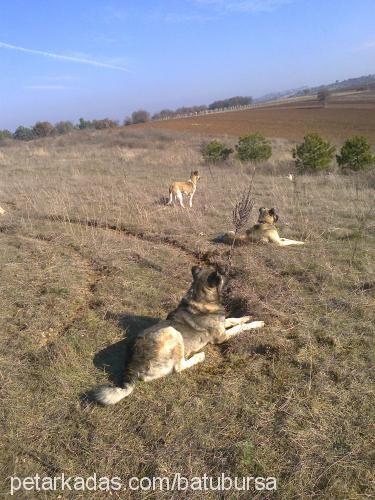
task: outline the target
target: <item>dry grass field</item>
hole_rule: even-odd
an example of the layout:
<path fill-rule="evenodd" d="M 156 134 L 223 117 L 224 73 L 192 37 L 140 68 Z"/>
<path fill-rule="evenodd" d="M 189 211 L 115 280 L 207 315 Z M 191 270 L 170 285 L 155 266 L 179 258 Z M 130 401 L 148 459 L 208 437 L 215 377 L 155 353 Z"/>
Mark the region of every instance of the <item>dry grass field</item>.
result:
<path fill-rule="evenodd" d="M 153 127 L 185 132 L 212 134 L 228 134 L 236 136 L 256 132 L 260 132 L 269 137 L 277 138 L 281 136 L 292 141 L 301 140 L 306 133 L 316 132 L 332 140 L 344 140 L 351 135 L 362 135 L 375 143 L 375 91 L 345 94 L 331 97 L 326 107 L 322 107 L 315 98 L 305 98 L 292 99 L 271 104 L 266 104 L 262 107 L 239 111 L 163 121 L 149 123 L 138 127 Z"/>
<path fill-rule="evenodd" d="M 168 476 L 178 472 L 188 477 L 226 473 L 231 476 L 276 476 L 279 485 L 276 493 L 205 492 L 204 498 L 357 499 L 372 497 L 371 427 L 373 423 L 374 225 L 370 218 L 374 181 L 370 174 L 355 176 L 305 176 L 289 182 L 291 138 L 298 139 L 304 132 L 290 114 L 276 115 L 274 110 L 252 110 L 247 113 L 223 114 L 216 131 L 239 116 L 261 117 L 270 112 L 281 119 L 262 131 L 271 136 L 284 135 L 286 139 L 273 139 L 274 155 L 268 164 L 258 166 L 253 185 L 255 207 L 250 220 L 254 223 L 258 206 L 279 206 L 281 217 L 278 226 L 283 237 L 307 240 L 304 247 L 275 248 L 261 244 L 237 248 L 225 300 L 228 314 L 247 314 L 266 323 L 265 328 L 244 334 L 223 346 L 206 348 L 206 362 L 187 371 L 147 384 L 139 384 L 132 395 L 114 407 L 103 408 L 87 403 L 82 396 L 92 387 L 119 377 L 125 336 L 157 321 L 175 307 L 190 283 L 190 267 L 197 263 L 226 262 L 228 246 L 213 243 L 213 237 L 231 228 L 231 210 L 241 191 L 249 184 L 252 169 L 234 161 L 210 169 L 200 163 L 199 146 L 206 137 L 155 129 L 126 128 L 115 132 L 85 132 L 27 143 L 14 143 L 0 147 L 0 205 L 8 212 L 0 220 L 0 347 L 1 491 L 6 497 L 9 487 L 8 476 L 57 475 L 139 476 Z M 202 172 L 192 210 L 164 205 L 170 180 L 185 180 L 196 167 Z M 347 122 L 333 129 L 339 139 L 353 131 L 375 138 L 374 123 L 363 110 L 352 116 L 347 109 Z M 202 494 L 148 493 L 143 498 L 203 498 Z M 328 119 L 332 109 L 311 110 L 312 117 L 325 115 L 327 136 L 332 124 Z M 141 498 L 136 493 L 113 492 L 112 498 Z M 195 119 L 199 133 L 212 117 Z M 89 498 L 108 498 L 108 494 L 91 492 Z M 241 134 L 253 128 L 238 121 Z M 73 498 L 87 498 L 87 494 L 76 493 Z"/>

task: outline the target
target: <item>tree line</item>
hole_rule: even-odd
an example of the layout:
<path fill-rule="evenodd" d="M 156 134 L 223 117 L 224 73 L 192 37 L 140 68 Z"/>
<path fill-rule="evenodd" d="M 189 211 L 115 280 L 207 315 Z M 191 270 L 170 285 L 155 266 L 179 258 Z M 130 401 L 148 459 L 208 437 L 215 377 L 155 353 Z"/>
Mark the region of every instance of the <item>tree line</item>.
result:
<path fill-rule="evenodd" d="M 251 96 L 236 96 L 229 98 L 215 101 L 208 105 L 198 105 L 187 107 L 180 107 L 174 110 L 170 109 L 164 109 L 152 115 L 151 120 L 157 120 L 171 118 L 175 117 L 175 116 L 199 113 L 210 110 L 211 111 L 217 109 L 226 109 L 237 106 L 243 106 L 252 104 L 253 100 Z"/>
<path fill-rule="evenodd" d="M 56 135 L 66 134 L 76 129 L 80 130 L 87 129 L 112 129 L 120 126 L 119 121 L 107 118 L 88 121 L 81 117 L 76 125 L 70 121 L 60 121 L 54 125 L 47 121 L 37 121 L 33 127 L 18 126 L 14 133 L 6 129 L 0 131 L 0 140 L 5 139 L 28 140 Z M 145 123 L 151 120 L 156 120 L 166 118 L 171 118 L 183 114 L 188 114 L 199 113 L 206 110 L 224 109 L 229 107 L 247 105 L 252 103 L 252 97 L 235 96 L 227 99 L 215 101 L 208 105 L 204 105 L 185 107 L 181 107 L 174 110 L 165 109 L 151 116 L 149 112 L 143 109 L 136 110 L 129 116 L 125 118 L 122 125 L 126 126 L 134 124 Z"/>
<path fill-rule="evenodd" d="M 60 121 L 54 125 L 47 121 L 38 121 L 32 127 L 18 126 L 13 134 L 8 129 L 0 130 L 0 140 L 5 139 L 28 140 L 65 134 L 74 130 L 93 129 L 99 130 L 106 129 L 113 129 L 119 127 L 120 123 L 118 121 L 107 118 L 102 119 L 86 120 L 84 118 L 80 118 L 77 125 L 70 121 Z M 141 110 L 133 113 L 133 119 L 125 119 L 124 124 L 125 125 L 132 123 L 140 123 L 144 121 L 148 121 L 149 114 L 145 111 Z"/>

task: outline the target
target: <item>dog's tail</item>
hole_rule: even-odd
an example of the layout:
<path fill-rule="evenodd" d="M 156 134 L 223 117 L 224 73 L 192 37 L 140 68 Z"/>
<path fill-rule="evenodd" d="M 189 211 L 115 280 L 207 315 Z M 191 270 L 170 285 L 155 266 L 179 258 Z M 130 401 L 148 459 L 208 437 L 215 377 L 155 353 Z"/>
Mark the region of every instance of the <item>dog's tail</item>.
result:
<path fill-rule="evenodd" d="M 126 348 L 124 354 L 124 364 L 125 366 L 117 386 L 103 385 L 96 388 L 89 393 L 89 399 L 99 404 L 106 405 L 112 405 L 117 403 L 132 393 L 138 379 L 137 375 L 132 368 L 131 362 L 133 357 L 134 349 L 134 338 L 128 338 L 126 341 Z"/>
<path fill-rule="evenodd" d="M 112 405 L 117 403 L 129 395 L 133 392 L 135 384 L 133 383 L 128 383 L 121 387 L 115 387 L 106 385 L 100 386 L 93 390 L 91 397 L 94 401 L 100 404 L 105 405 Z"/>

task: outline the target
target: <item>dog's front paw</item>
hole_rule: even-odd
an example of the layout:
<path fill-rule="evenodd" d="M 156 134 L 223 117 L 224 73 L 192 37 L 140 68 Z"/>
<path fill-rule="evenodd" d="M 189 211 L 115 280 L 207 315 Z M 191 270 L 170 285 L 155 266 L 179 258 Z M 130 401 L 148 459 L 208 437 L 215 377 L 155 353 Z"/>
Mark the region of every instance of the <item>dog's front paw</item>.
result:
<path fill-rule="evenodd" d="M 255 321 L 251 323 L 252 327 L 255 328 L 261 328 L 265 326 L 265 322 L 263 321 Z"/>
<path fill-rule="evenodd" d="M 195 358 L 197 363 L 202 362 L 205 360 L 205 354 L 204 352 L 200 352 L 194 355 Z"/>

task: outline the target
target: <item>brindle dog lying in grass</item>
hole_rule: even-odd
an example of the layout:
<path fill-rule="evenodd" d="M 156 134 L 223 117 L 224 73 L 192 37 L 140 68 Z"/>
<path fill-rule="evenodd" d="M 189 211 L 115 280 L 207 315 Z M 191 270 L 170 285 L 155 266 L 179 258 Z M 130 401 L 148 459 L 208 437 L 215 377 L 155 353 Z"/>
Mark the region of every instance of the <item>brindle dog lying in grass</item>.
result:
<path fill-rule="evenodd" d="M 191 367 L 205 360 L 205 352 L 200 352 L 208 343 L 217 344 L 227 341 L 239 333 L 264 326 L 264 321 L 249 322 L 251 317 L 231 318 L 225 318 L 225 313 L 222 303 L 222 297 L 223 277 L 219 272 L 194 266 L 192 270 L 193 281 L 189 289 L 176 309 L 168 315 L 166 319 L 140 333 L 135 339 L 128 353 L 128 361 L 125 367 L 122 383 L 120 387 L 101 386 L 94 390 L 92 395 L 93 399 L 102 404 L 107 405 L 114 404 L 127 396 L 132 392 L 137 381 L 150 381 Z"/>

